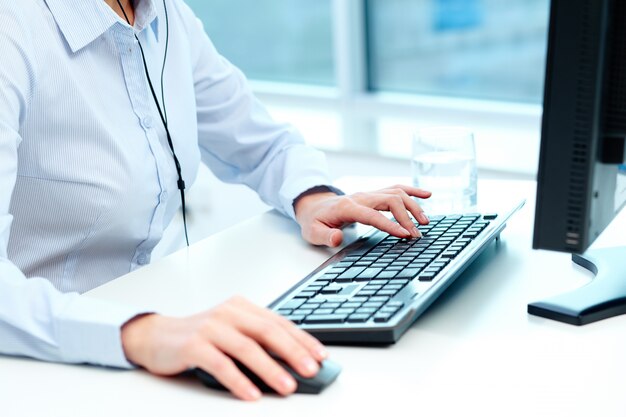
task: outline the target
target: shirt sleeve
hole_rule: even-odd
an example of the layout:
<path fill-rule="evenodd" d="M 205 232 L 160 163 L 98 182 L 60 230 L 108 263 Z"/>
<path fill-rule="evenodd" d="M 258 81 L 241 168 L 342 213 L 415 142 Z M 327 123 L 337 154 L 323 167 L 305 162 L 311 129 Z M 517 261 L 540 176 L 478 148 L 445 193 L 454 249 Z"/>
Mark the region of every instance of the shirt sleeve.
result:
<path fill-rule="evenodd" d="M 203 161 L 222 181 L 242 183 L 257 191 L 263 201 L 289 216 L 295 217 L 293 206 L 294 199 L 303 192 L 316 186 L 331 184 L 324 154 L 306 145 L 300 133 L 290 125 L 275 122 L 252 92 L 248 83 L 241 71 L 219 54 L 205 32 L 201 23 L 183 3 L 192 48 L 200 149 Z"/>
<path fill-rule="evenodd" d="M 34 89 L 36 75 L 36 65 L 26 28 L 29 24 L 20 14 L 20 7 L 7 4 L 0 5 L 0 110 L 0 354 L 26 356 L 49 361 L 77 363 L 89 363 L 126 368 L 133 367 L 126 359 L 121 345 L 121 326 L 140 312 L 124 306 L 88 298 L 75 293 L 60 293 L 46 278 L 36 277 L 26 278 L 22 271 L 9 259 L 7 250 L 12 220 L 10 212 L 10 202 L 17 175 L 18 163 L 18 150 L 21 140 L 18 127 L 27 110 L 30 97 Z"/>

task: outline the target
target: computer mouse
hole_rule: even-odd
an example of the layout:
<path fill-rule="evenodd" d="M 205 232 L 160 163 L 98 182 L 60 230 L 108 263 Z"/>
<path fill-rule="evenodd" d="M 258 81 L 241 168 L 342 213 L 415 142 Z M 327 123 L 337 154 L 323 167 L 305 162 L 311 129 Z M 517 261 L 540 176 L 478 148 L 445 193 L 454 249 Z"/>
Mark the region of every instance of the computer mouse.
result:
<path fill-rule="evenodd" d="M 282 366 L 297 382 L 297 386 L 296 393 L 309 394 L 318 394 L 335 380 L 341 371 L 341 367 L 337 363 L 327 359 L 320 364 L 320 369 L 316 376 L 310 378 L 306 378 L 300 375 L 281 359 L 274 357 L 278 364 Z M 277 393 L 274 389 L 266 384 L 263 380 L 248 368 L 238 361 L 234 360 L 239 369 L 258 387 L 261 392 L 268 393 Z M 195 373 L 204 385 L 210 388 L 222 390 L 227 390 L 214 376 L 199 368 L 195 368 Z"/>

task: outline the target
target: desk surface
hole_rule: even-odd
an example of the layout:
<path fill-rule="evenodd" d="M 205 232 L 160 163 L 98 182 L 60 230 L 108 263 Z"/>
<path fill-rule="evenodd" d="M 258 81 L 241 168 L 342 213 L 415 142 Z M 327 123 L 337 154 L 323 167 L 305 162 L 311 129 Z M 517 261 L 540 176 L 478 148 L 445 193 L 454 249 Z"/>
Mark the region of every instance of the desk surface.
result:
<path fill-rule="evenodd" d="M 407 332 L 396 345 L 382 348 L 330 347 L 331 356 L 345 368 L 336 382 L 319 396 L 296 395 L 285 399 L 269 396 L 256 403 L 238 402 L 227 394 L 207 390 L 192 378 L 156 378 L 143 371 L 119 371 L 87 366 L 73 366 L 44 363 L 26 359 L 0 358 L 0 416 L 85 416 L 172 415 L 253 416 L 356 415 L 367 416 L 409 409 L 414 415 L 476 415 L 625 416 L 626 405 L 622 385 L 626 368 L 626 316 L 618 317 L 579 328 L 530 316 L 526 312 L 526 303 L 585 284 L 592 275 L 571 263 L 569 255 L 531 250 L 532 225 L 534 205 L 534 183 L 489 181 L 480 183 L 479 198 L 495 201 L 510 193 L 525 195 L 529 203 L 510 220 L 500 243 L 492 245 Z M 182 315 L 205 309 L 238 292 L 261 305 L 270 302 L 331 255 L 333 250 L 312 247 L 301 241 L 297 225 L 270 211 L 96 289 L 87 296 L 124 302 L 169 314 Z M 619 227 L 612 228 L 597 244 L 606 245 L 619 241 Z M 247 262 L 234 262 L 235 254 L 246 254 Z M 359 181 L 354 179 L 343 184 L 348 190 Z M 626 215 L 615 220 L 626 225 Z"/>

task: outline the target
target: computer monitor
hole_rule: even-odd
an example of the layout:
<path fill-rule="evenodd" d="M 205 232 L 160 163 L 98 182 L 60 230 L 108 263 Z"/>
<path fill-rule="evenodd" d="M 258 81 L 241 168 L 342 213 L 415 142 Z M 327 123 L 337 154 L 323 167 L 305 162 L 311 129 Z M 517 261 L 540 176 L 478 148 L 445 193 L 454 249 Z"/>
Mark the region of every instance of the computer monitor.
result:
<path fill-rule="evenodd" d="M 626 313 L 626 246 L 599 250 L 588 248 L 624 205 L 624 189 L 626 178 L 623 168 L 626 132 L 626 0 L 553 0 L 551 6 L 539 170 L 533 248 L 571 252 L 573 261 L 597 274 L 592 282 L 580 288 L 528 306 L 528 313 L 572 324 L 581 325 L 617 315 Z"/>

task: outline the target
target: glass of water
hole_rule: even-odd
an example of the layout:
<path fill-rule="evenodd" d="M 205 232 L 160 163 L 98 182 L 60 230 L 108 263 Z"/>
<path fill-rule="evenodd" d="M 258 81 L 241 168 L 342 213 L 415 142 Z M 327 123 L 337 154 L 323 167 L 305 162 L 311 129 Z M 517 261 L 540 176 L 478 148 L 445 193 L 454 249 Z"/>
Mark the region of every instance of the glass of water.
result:
<path fill-rule="evenodd" d="M 458 213 L 470 211 L 476 206 L 477 198 L 477 178 L 476 157 L 473 133 L 468 129 L 461 127 L 431 127 L 418 130 L 413 136 L 412 165 L 412 173 L 414 186 L 433 192 L 430 198 L 419 202 L 426 212 L 435 214 Z"/>

